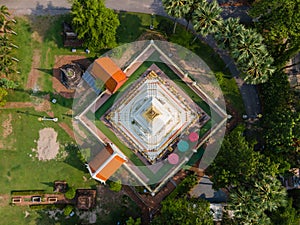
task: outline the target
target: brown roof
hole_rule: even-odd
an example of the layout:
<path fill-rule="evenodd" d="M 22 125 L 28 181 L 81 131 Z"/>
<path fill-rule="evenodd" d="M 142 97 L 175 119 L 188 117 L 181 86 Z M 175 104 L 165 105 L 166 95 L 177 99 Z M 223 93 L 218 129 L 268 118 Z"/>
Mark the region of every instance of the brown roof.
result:
<path fill-rule="evenodd" d="M 89 164 L 91 171 L 94 173 L 113 153 L 113 149 L 108 145 L 98 153 L 92 160 Z"/>
<path fill-rule="evenodd" d="M 97 78 L 101 79 L 105 84 L 106 88 L 112 93 L 114 93 L 126 82 L 127 78 L 125 73 L 108 57 L 101 57 L 94 61 L 93 65 L 90 72 Z"/>
<path fill-rule="evenodd" d="M 125 161 L 124 159 L 117 155 L 115 156 L 114 156 L 106 166 L 100 171 L 98 173 L 96 176 L 98 178 L 104 181 L 108 180 L 110 176 L 114 174 L 121 166 Z"/>

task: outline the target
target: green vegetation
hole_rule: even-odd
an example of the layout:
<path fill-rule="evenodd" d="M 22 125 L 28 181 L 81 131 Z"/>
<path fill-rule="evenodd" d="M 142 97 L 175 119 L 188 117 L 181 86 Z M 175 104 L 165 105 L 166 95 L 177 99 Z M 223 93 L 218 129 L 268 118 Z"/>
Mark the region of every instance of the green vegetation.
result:
<path fill-rule="evenodd" d="M 116 180 L 118 181 L 113 182 L 115 181 L 110 181 L 109 184 L 110 190 L 114 191 L 115 192 L 119 192 L 122 188 L 121 180 Z"/>
<path fill-rule="evenodd" d="M 141 218 L 137 218 L 135 221 L 132 217 L 128 217 L 130 218 L 126 221 L 126 225 L 140 225 L 141 223 Z"/>
<path fill-rule="evenodd" d="M 116 32 L 117 28 L 120 24 L 117 16 L 113 10 L 106 8 L 103 0 L 74 0 L 72 6 L 71 13 L 72 17 L 72 23 L 78 35 L 78 38 L 84 40 L 84 45 L 89 49 L 97 51 L 114 47 L 116 46 Z"/>
<path fill-rule="evenodd" d="M 237 20 L 225 19 L 224 21 L 220 14 L 222 10 L 216 0 L 210 3 L 203 1 L 194 0 L 188 1 L 182 1 L 166 0 L 163 5 L 166 11 L 170 16 L 174 16 L 177 18 L 186 18 L 189 22 L 192 18 L 194 30 L 201 35 L 205 36 L 212 34 L 221 48 L 225 46 L 225 50 L 229 52 L 231 56 L 235 61 L 245 81 L 252 84 L 256 84 L 266 82 L 273 73 L 275 69 L 272 67 L 273 59 L 269 56 L 265 45 L 264 45 L 262 36 L 253 29 L 249 29 L 242 25 Z M 228 45 L 223 45 L 223 40 L 229 41 Z M 178 8 L 179 4 L 182 8 Z M 191 11 L 193 12 L 191 17 Z"/>
<path fill-rule="evenodd" d="M 198 178 L 196 174 L 194 173 L 189 173 L 184 179 L 175 189 L 168 197 L 169 198 L 174 199 L 180 197 L 184 197 L 189 190 L 197 184 L 198 180 Z"/>
<path fill-rule="evenodd" d="M 0 121 L 4 121 L 11 116 L 12 120 L 12 132 L 5 137 L 0 136 L 0 169 L 3 173 L 0 177 L 1 194 L 6 195 L 12 190 L 31 190 L 42 189 L 49 193 L 53 190 L 52 181 L 61 179 L 73 184 L 75 188 L 87 188 L 93 186 L 97 183 L 89 178 L 87 181 L 83 178 L 88 175 L 82 163 L 82 158 L 78 156 L 78 150 L 74 146 L 73 141 L 69 136 L 58 124 L 47 121 L 39 122 L 38 117 L 49 116 L 46 112 L 40 112 L 32 108 L 19 108 L 17 109 L 1 109 Z M 15 66 L 20 73 L 15 77 L 19 85 L 17 90 L 8 90 L 7 102 L 31 102 L 37 105 L 41 104 L 42 99 L 49 95 L 49 99 L 56 98 L 58 103 L 50 105 L 51 109 L 48 112 L 53 112 L 55 117 L 59 117 L 59 122 L 63 122 L 71 127 L 71 111 L 72 101 L 55 94 L 52 85 L 52 69 L 57 55 L 85 54 L 81 49 L 77 49 L 77 53 L 73 53 L 68 49 L 63 47 L 61 32 L 62 21 L 71 22 L 71 15 L 61 15 L 57 16 L 33 16 L 18 18 L 14 29 L 19 35 L 13 36 L 12 41 L 17 44 L 22 51 L 12 50 L 13 56 L 21 61 Z M 182 26 L 177 26 L 176 33 L 169 36 L 168 40 L 180 44 L 198 54 L 210 67 L 217 75 L 227 100 L 238 111 L 243 112 L 243 104 L 234 80 L 230 75 L 224 64 L 217 54 L 205 44 L 199 41 L 192 43 L 193 35 L 185 30 Z M 150 28 L 151 15 L 122 12 L 118 14 L 121 25 L 117 30 L 117 44 L 122 44 L 134 41 Z M 6 221 L 9 217 L 9 224 L 55 224 L 43 211 L 33 211 L 26 207 L 16 207 L 7 205 L 0 207 L 0 221 Z M 38 131 L 46 127 L 52 127 L 58 134 L 58 141 L 60 145 L 60 151 L 56 159 L 47 161 L 39 161 L 32 150 L 37 148 Z M 135 218 L 139 215 L 137 207 L 127 196 L 120 207 L 111 206 L 110 214 L 103 217 L 98 224 L 116 224 L 119 217 L 123 219 L 128 218 L 128 210 L 136 212 Z M 37 64 L 40 74 L 38 82 L 39 91 L 35 95 L 29 90 L 25 90 L 33 58 Z M 153 23 L 155 28 L 164 23 L 170 23 L 171 20 L 155 15 Z M 62 214 L 59 218 L 65 221 L 65 224 L 75 224 L 76 216 L 66 220 Z M 24 211 L 29 211 L 31 216 L 24 218 Z M 194 97 L 204 108 L 206 103 Z M 203 130 L 208 129 L 212 125 L 208 122 Z M 0 133 L 3 134 L 5 128 L 0 125 Z M 160 26 L 163 34 L 167 27 Z M 93 59 L 96 52 L 92 52 L 89 56 Z M 182 205 L 187 206 L 183 200 Z M 140 67 L 140 72 L 144 69 Z"/>
<path fill-rule="evenodd" d="M 198 199 L 187 198 L 186 196 L 178 198 L 171 198 L 167 197 L 166 199 L 162 201 L 162 208 L 159 215 L 158 214 L 150 224 L 157 225 L 162 225 L 170 223 L 170 221 L 175 224 L 184 224 L 207 225 L 213 225 L 213 219 L 211 213 L 210 214 L 209 202 L 200 198 Z"/>
<path fill-rule="evenodd" d="M 19 49 L 16 49 L 13 51 L 14 57 L 18 58 L 20 61 L 17 65 L 17 69 L 20 73 L 15 78 L 19 85 L 18 89 L 23 89 L 26 85 L 27 81 L 27 77 L 30 71 L 32 62 L 33 50 L 32 52 L 33 47 L 31 33 L 32 35 L 32 30 L 28 22 L 23 18 L 18 18 L 17 21 L 17 25 L 16 23 L 15 29 L 18 34 L 18 35 L 13 36 L 13 41 L 18 44 Z"/>
<path fill-rule="evenodd" d="M 66 216 L 71 215 L 69 214 L 73 211 L 74 207 L 71 205 L 67 205 L 64 209 L 64 215 Z"/>
<path fill-rule="evenodd" d="M 286 62 L 291 58 L 299 51 L 300 47 L 300 34 L 299 30 L 300 16 L 300 12 L 299 8 L 300 2 L 299 0 L 262 0 L 258 1 L 255 1 L 251 10 L 250 11 L 250 15 L 258 21 L 255 22 L 255 26 L 264 37 L 264 41 L 267 45 L 269 51 L 272 55 L 275 60 L 275 64 L 278 65 L 285 66 Z"/>
<path fill-rule="evenodd" d="M 262 154 L 253 150 L 253 144 L 249 144 L 243 136 L 243 127 L 237 127 L 224 140 L 220 151 L 213 163 L 211 165 L 208 171 L 212 175 L 212 180 L 215 188 L 232 187 L 227 189 L 229 193 L 230 197 L 227 208 L 234 211 L 235 216 L 233 221 L 238 224 L 246 224 L 250 222 L 253 224 L 269 224 L 270 222 L 269 213 L 277 210 L 281 207 L 286 207 L 286 191 L 276 177 L 279 174 L 278 165 L 274 163 L 268 158 Z"/>
<path fill-rule="evenodd" d="M 69 187 L 66 193 L 65 192 L 65 197 L 68 199 L 73 199 L 75 197 L 76 193 L 76 188 L 72 187 Z"/>

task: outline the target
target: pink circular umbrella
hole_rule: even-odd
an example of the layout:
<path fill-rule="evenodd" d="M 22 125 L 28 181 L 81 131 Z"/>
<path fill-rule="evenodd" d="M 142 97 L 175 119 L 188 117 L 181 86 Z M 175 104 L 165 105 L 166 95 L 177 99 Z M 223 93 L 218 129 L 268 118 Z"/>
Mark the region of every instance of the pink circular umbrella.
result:
<path fill-rule="evenodd" d="M 169 163 L 174 165 L 178 163 L 179 161 L 179 156 L 175 153 L 173 153 L 169 155 L 168 158 Z"/>
<path fill-rule="evenodd" d="M 195 142 L 199 139 L 199 135 L 195 132 L 191 132 L 189 135 L 189 139 L 191 142 Z"/>

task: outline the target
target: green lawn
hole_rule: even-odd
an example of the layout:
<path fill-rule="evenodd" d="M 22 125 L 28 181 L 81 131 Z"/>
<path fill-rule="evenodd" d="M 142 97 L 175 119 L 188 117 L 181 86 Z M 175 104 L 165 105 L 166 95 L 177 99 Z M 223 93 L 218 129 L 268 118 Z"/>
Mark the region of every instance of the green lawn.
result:
<path fill-rule="evenodd" d="M 62 153 L 65 149 L 64 145 L 73 142 L 66 132 L 61 129 L 57 124 L 49 121 L 39 122 L 37 117 L 46 115 L 47 114 L 37 112 L 32 109 L 19 109 L 17 113 L 15 110 L 1 110 L 0 117 L 3 122 L 10 114 L 12 117 L 12 133 L 4 139 L 0 139 L 2 143 L 8 143 L 0 151 L 0 171 L 2 171 L 0 178 L 0 183 L 1 187 L 0 194 L 10 193 L 10 191 L 15 190 L 46 189 L 44 190 L 52 191 L 52 185 L 50 183 L 58 179 L 65 179 L 71 184 L 77 187 L 88 187 L 95 184 L 94 182 L 84 182 L 82 178 L 83 175 L 88 176 L 87 171 L 80 160 L 74 154 L 70 153 L 68 157 L 61 157 L 57 160 L 52 160 L 43 162 L 38 160 L 34 157 L 29 157 L 29 154 L 36 155 L 31 150 L 37 148 L 37 141 L 39 137 L 38 130 L 48 127 L 53 127 L 58 134 L 58 140 L 60 144 Z M 0 132 L 4 132 L 2 126 Z"/>

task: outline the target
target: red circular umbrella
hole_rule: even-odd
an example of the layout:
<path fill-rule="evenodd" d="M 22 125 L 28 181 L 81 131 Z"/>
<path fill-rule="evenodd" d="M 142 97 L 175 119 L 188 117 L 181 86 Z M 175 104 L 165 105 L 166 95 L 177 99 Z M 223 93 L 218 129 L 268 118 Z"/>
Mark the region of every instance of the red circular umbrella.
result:
<path fill-rule="evenodd" d="M 179 161 L 179 156 L 175 153 L 173 153 L 169 155 L 168 158 L 169 163 L 174 165 L 178 163 Z"/>
<path fill-rule="evenodd" d="M 195 142 L 199 139 L 199 135 L 195 132 L 191 132 L 189 135 L 189 139 L 191 142 Z"/>

